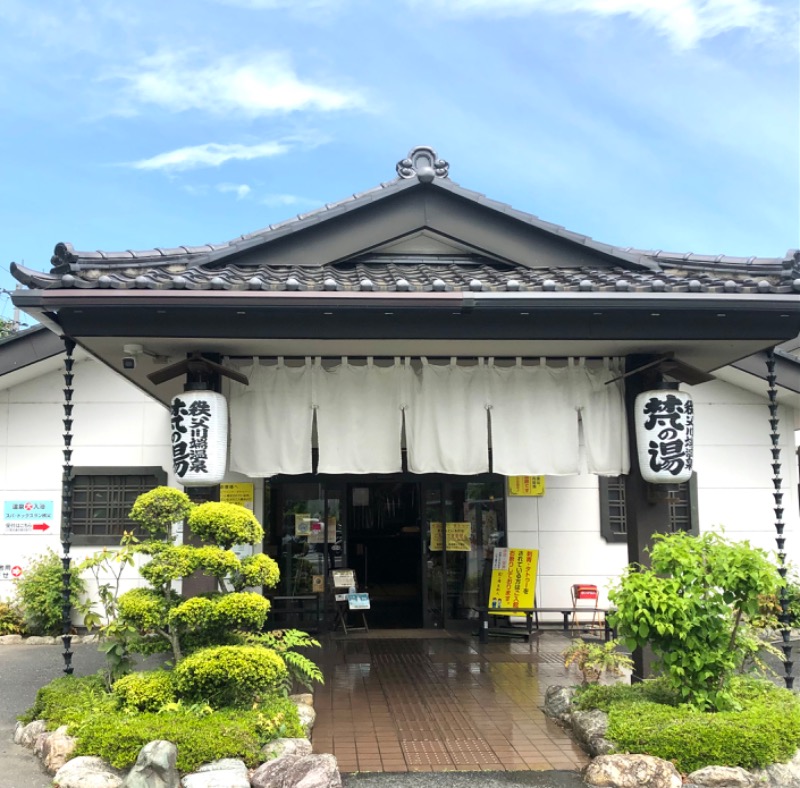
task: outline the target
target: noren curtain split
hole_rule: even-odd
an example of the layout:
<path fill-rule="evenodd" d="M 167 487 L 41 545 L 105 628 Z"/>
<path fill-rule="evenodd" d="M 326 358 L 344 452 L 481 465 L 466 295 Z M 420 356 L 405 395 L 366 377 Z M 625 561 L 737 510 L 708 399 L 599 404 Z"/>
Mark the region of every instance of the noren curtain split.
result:
<path fill-rule="evenodd" d="M 606 384 L 620 374 L 608 362 L 598 365 L 570 359 L 566 366 L 552 366 L 545 363 L 501 365 L 481 358 L 476 364 L 403 359 L 386 366 L 371 362 L 355 364 L 345 359 L 329 366 L 311 358 L 297 366 L 254 359 L 252 366 L 242 368 L 251 385 L 230 384 L 231 470 L 255 477 L 311 472 L 311 450 L 315 420 L 318 446 L 318 472 L 331 474 L 390 473 L 402 471 L 401 450 L 404 432 L 408 469 L 415 473 L 478 474 L 489 470 L 489 447 L 492 447 L 492 471 L 505 475 L 567 475 L 585 472 L 601 475 L 617 475 L 629 472 L 629 459 L 622 381 Z"/>

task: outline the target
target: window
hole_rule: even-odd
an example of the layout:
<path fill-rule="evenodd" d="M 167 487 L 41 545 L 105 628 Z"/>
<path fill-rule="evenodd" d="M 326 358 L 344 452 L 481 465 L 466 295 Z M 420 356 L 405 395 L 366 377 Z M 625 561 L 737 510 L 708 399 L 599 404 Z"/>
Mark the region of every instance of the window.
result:
<path fill-rule="evenodd" d="M 137 496 L 167 482 L 166 474 L 161 467 L 144 467 L 140 468 L 75 468 L 73 475 L 71 521 L 74 545 L 102 546 L 118 545 L 125 530 L 141 535 L 137 526 L 127 517 Z"/>
<path fill-rule="evenodd" d="M 625 476 L 599 478 L 601 528 L 601 534 L 607 542 L 627 542 L 627 530 L 625 498 Z M 682 531 L 694 534 L 699 533 L 697 501 L 697 475 L 695 472 L 687 483 L 667 485 L 654 485 L 667 499 L 671 533 Z"/>

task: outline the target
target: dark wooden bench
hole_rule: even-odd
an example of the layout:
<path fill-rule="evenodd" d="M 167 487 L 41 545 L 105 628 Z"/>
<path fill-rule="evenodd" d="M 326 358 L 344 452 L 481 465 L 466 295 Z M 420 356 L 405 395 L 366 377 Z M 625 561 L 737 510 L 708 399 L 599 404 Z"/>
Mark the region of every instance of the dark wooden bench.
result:
<path fill-rule="evenodd" d="M 501 634 L 517 634 L 526 637 L 529 642 L 534 630 L 534 621 L 536 630 L 540 630 L 539 613 L 560 613 L 563 617 L 563 630 L 567 633 L 570 629 L 570 617 L 576 614 L 597 613 L 603 616 L 603 632 L 604 640 L 608 641 L 613 637 L 614 633 L 607 620 L 608 608 L 570 607 L 546 607 L 538 606 L 523 608 L 491 608 L 487 606 L 478 606 L 473 608 L 479 615 L 479 643 L 487 643 L 490 632 L 489 623 L 490 613 L 497 613 L 512 614 L 526 617 L 526 626 L 524 632 L 507 632 Z M 587 626 L 578 624 L 578 628 Z"/>

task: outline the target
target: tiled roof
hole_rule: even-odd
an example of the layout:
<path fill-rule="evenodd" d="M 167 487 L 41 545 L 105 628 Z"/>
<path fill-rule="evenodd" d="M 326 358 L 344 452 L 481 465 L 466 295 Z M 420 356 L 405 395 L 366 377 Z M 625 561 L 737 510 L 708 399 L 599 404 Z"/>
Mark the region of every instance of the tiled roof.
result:
<path fill-rule="evenodd" d="M 702 261 L 692 257 L 660 256 L 661 270 L 633 269 L 624 266 L 594 267 L 589 266 L 534 268 L 497 261 L 475 255 L 413 255 L 369 254 L 347 261 L 307 267 L 264 263 L 254 266 L 242 266 L 232 263 L 222 268 L 209 264 L 193 265 L 150 261 L 136 266 L 74 265 L 69 272 L 41 274 L 16 266 L 15 276 L 29 286 L 41 288 L 187 290 L 358 291 L 422 292 L 427 291 L 566 291 L 740 293 L 768 294 L 800 292 L 800 260 L 792 259 L 790 268 L 783 261 L 725 260 Z"/>

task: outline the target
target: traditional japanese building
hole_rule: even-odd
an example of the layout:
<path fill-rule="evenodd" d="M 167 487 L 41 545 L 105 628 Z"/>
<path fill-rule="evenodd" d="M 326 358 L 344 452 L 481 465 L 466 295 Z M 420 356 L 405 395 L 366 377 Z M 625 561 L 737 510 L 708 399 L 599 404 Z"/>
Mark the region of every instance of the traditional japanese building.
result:
<path fill-rule="evenodd" d="M 800 253 L 766 259 L 646 251 L 603 244 L 467 190 L 449 179 L 449 166 L 430 148 L 418 147 L 397 165 L 397 178 L 366 192 L 223 244 L 120 252 L 82 252 L 59 242 L 47 273 L 12 264 L 13 275 L 25 286 L 12 300 L 67 344 L 65 416 L 47 420 L 54 450 L 66 430 L 66 511 L 56 499 L 53 518 L 67 520 L 75 546 L 104 544 L 117 537 L 123 506 L 141 489 L 163 480 L 178 486 L 197 470 L 193 495 L 236 500 L 252 506 L 268 530 L 263 548 L 282 565 L 282 595 L 327 599 L 331 569 L 349 567 L 371 595 L 373 621 L 384 626 L 447 627 L 474 616 L 474 607 L 486 604 L 487 580 L 496 547 L 538 549 L 537 603 L 566 606 L 576 581 L 605 586 L 629 560 L 644 560 L 653 532 L 718 527 L 766 548 L 779 550 L 800 558 L 795 429 L 800 426 L 800 367 L 792 353 L 772 350 L 800 334 Z M 665 435 L 636 446 L 637 395 L 665 386 L 690 395 L 695 445 Z M 205 416 L 181 399 L 184 388 L 220 393 L 230 412 L 230 436 L 214 449 Z M 14 430 L 13 407 L 34 394 L 24 380 L 6 400 L 8 430 Z M 5 467 L 7 495 L 24 498 L 14 461 L 9 447 Z M 222 457 L 223 473 L 212 485 L 202 481 L 212 459 Z M 51 499 L 56 486 L 50 476 L 28 491 Z M 105 397 L 89 381 L 125 388 Z M 654 484 L 641 476 L 647 465 L 664 476 Z M 116 443 L 143 448 L 114 455 Z M 60 390 L 60 372 L 47 371 Z"/>

